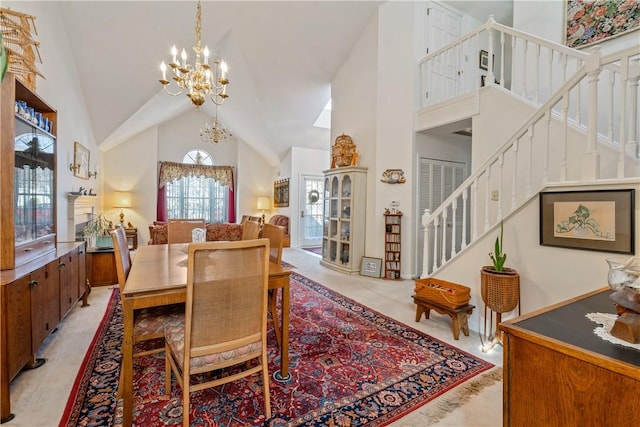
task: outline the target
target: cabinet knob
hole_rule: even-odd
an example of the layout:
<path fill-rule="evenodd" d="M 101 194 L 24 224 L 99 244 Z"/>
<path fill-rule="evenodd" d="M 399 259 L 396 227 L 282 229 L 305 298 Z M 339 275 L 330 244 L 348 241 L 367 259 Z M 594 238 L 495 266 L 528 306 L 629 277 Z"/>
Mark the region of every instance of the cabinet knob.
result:
<path fill-rule="evenodd" d="M 64 262 L 59 264 L 59 269 L 63 269 L 61 268 L 65 267 L 66 264 Z"/>
<path fill-rule="evenodd" d="M 30 288 L 34 288 L 38 286 L 38 282 L 37 280 L 33 280 L 29 282 L 29 284 Z"/>

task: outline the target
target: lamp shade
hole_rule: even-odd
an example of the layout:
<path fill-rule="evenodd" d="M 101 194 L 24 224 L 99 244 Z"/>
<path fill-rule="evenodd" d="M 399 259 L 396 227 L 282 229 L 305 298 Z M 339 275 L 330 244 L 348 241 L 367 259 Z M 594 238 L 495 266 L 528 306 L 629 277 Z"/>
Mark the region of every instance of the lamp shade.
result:
<path fill-rule="evenodd" d="M 262 210 L 266 210 L 270 209 L 270 199 L 267 197 L 258 197 L 257 205 L 257 209 Z"/>
<path fill-rule="evenodd" d="M 115 203 L 114 201 L 114 207 L 119 208 L 130 208 L 132 207 L 131 198 L 131 193 L 129 192 L 121 192 L 117 191 L 114 194 Z"/>

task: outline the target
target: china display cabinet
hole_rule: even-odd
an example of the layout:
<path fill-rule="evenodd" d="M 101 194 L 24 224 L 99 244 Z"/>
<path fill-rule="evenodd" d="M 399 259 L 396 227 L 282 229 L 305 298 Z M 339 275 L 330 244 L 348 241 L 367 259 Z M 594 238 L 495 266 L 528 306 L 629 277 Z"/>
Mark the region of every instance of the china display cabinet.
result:
<path fill-rule="evenodd" d="M 56 122 L 57 114 L 55 110 L 18 80 L 13 74 L 7 73 L 1 87 L 2 101 L 0 112 L 2 121 L 1 136 L 1 160 L 0 201 L 3 207 L 0 211 L 1 261 L 1 270 L 13 269 L 47 253 L 55 251 L 56 241 L 56 201 L 55 186 Z"/>
<path fill-rule="evenodd" d="M 323 247 L 321 264 L 329 268 L 349 274 L 359 274 L 361 258 L 364 254 L 365 240 L 365 216 L 366 200 L 367 168 L 359 167 L 343 167 L 324 171 L 325 179 L 325 200 L 323 220 Z"/>

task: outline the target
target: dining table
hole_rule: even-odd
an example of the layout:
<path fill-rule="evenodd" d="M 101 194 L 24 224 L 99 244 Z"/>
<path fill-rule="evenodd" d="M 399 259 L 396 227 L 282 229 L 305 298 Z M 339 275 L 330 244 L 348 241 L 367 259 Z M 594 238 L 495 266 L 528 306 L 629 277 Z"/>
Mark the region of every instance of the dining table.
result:
<path fill-rule="evenodd" d="M 132 265 L 121 296 L 123 306 L 124 332 L 122 350 L 122 371 L 118 394 L 123 401 L 122 425 L 127 427 L 132 425 L 133 415 L 133 358 L 134 336 L 134 318 L 135 310 L 186 302 L 188 244 L 161 244 L 155 245 L 139 246 L 132 261 Z M 270 261 L 268 287 L 276 292 L 281 289 L 281 323 L 282 339 L 280 343 L 280 368 L 274 375 L 275 380 L 286 381 L 291 377 L 288 371 L 288 362 L 290 279 L 291 269 Z"/>

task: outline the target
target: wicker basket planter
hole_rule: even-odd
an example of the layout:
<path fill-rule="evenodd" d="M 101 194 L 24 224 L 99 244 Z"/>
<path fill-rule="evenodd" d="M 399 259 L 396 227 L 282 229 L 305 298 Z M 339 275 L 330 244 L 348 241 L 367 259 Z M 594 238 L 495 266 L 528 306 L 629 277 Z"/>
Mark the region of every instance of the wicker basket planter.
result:
<path fill-rule="evenodd" d="M 496 313 L 503 313 L 511 311 L 518 306 L 520 297 L 520 286 L 519 275 L 516 270 L 509 268 L 505 268 L 500 272 L 496 271 L 492 266 L 484 266 L 481 270 L 481 296 L 486 306 Z"/>

